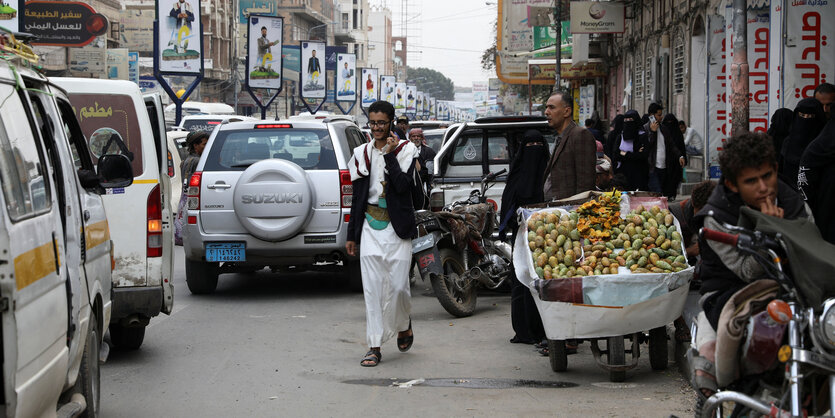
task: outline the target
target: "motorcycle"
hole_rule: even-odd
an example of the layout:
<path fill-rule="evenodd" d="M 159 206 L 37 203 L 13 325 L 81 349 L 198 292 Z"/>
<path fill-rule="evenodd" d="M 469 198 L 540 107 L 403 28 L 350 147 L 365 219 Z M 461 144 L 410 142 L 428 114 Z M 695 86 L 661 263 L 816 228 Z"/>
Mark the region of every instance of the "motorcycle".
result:
<path fill-rule="evenodd" d="M 496 173 L 489 173 L 482 178 L 480 189 L 472 191 L 468 199 L 447 204 L 440 212 L 421 210 L 416 213 L 416 237 L 412 241 L 413 259 L 419 269 L 421 278 L 430 280 L 434 293 L 445 310 L 456 317 L 471 316 L 475 310 L 479 285 L 494 291 L 504 284 L 511 274 L 512 246 L 493 237 L 493 233 L 498 230 L 498 217 L 492 204 L 487 203 L 486 194 L 496 178 L 508 170 L 502 170 Z"/>
<path fill-rule="evenodd" d="M 704 228 L 699 232 L 703 238 L 731 245 L 743 254 L 751 256 L 766 271 L 766 278 L 776 281 L 776 297 L 767 296 L 746 321 L 733 367 L 722 371 L 717 357 L 716 374 L 734 370 L 735 380 L 706 399 L 701 395 L 696 407 L 696 417 L 724 416 L 722 408 L 730 403 L 736 404 L 732 416 L 800 417 L 833 414 L 835 410 L 835 296 L 835 288 L 830 277 L 820 272 L 835 272 L 835 247 L 822 239 L 814 224 L 773 218 L 743 207 L 742 213 L 751 223 L 751 227 L 724 225 L 731 234 Z M 690 355 L 697 354 L 696 339 L 699 324 L 693 323 Z M 763 302 L 769 302 L 765 310 L 761 308 Z"/>

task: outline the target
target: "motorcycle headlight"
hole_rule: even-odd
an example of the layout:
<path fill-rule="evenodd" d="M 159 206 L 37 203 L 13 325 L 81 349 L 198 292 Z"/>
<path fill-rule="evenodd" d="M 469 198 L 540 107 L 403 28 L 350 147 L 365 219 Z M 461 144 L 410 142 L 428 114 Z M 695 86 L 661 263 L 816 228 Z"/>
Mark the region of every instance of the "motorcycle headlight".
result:
<path fill-rule="evenodd" d="M 823 313 L 820 318 L 820 333 L 824 342 L 828 344 L 830 349 L 835 349 L 835 298 L 833 298 L 826 301 L 825 300 Z"/>

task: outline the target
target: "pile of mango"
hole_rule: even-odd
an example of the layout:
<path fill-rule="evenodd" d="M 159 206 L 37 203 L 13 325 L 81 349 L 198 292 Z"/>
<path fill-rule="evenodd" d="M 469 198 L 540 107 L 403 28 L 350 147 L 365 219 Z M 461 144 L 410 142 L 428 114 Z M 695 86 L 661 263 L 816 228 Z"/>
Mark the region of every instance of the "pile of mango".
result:
<path fill-rule="evenodd" d="M 686 260 L 681 251 L 681 236 L 674 224 L 673 215 L 667 210 L 655 206 L 647 210 L 640 205 L 617 224 L 610 227 L 605 235 L 601 234 L 592 237 L 593 242 L 578 230 L 578 224 L 582 225 L 587 213 L 574 211 L 559 217 L 554 213 L 536 212 L 528 220 L 528 241 L 537 275 L 542 279 L 553 279 L 599 275 L 618 274 L 618 267 L 627 267 L 634 273 L 664 273 L 677 272 L 687 268 Z"/>

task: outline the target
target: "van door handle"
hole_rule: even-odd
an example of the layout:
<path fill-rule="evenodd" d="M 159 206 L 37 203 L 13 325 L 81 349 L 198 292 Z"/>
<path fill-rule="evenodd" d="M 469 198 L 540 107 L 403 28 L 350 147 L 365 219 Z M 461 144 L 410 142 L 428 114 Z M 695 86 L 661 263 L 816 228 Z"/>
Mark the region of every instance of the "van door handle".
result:
<path fill-rule="evenodd" d="M 230 184 L 226 184 L 221 182 L 211 185 L 207 185 L 207 188 L 210 189 L 228 189 L 232 187 Z"/>

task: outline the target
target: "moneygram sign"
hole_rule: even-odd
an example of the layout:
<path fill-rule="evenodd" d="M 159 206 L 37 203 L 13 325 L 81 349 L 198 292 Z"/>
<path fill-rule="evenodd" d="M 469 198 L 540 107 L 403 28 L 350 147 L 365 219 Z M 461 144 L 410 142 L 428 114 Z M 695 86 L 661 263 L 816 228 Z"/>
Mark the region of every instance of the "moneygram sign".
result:
<path fill-rule="evenodd" d="M 570 4 L 570 29 L 571 33 L 579 33 L 583 34 L 596 33 L 623 33 L 625 24 L 624 15 L 624 4 L 616 2 L 590 1 L 572 1 Z"/>

